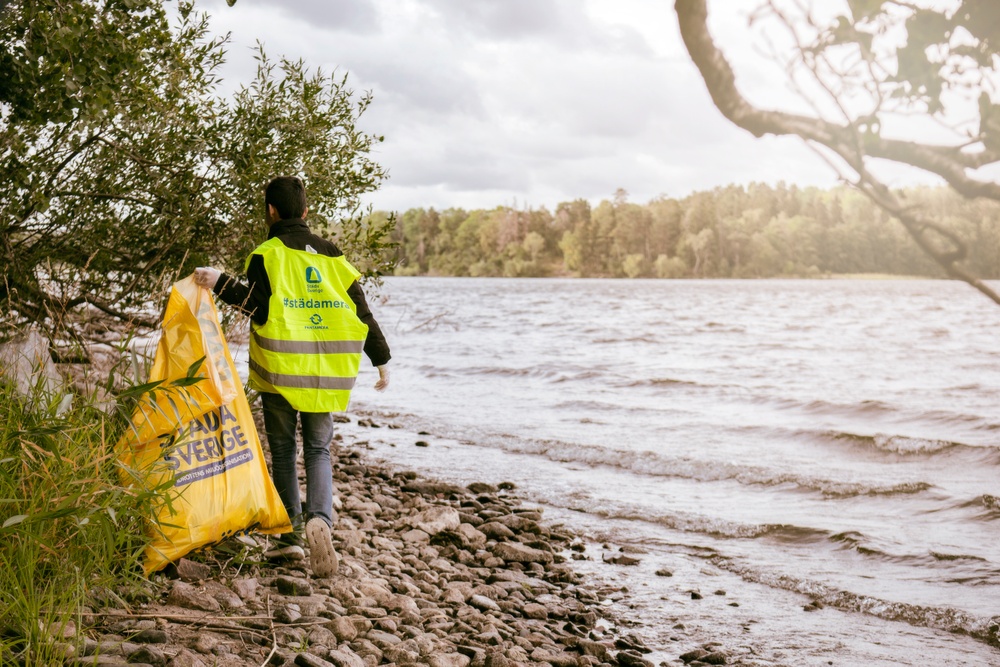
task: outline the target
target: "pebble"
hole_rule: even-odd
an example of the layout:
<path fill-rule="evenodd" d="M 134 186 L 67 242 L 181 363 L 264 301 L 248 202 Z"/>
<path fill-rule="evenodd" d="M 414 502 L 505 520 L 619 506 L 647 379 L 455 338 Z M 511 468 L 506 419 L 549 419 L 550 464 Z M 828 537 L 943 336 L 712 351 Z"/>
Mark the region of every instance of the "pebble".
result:
<path fill-rule="evenodd" d="M 280 594 L 292 596 L 307 596 L 312 595 L 313 588 L 309 581 L 303 578 L 288 576 L 279 576 L 275 578 L 274 584 Z"/>
<path fill-rule="evenodd" d="M 155 594 L 141 610 L 146 619 L 158 613 L 163 617 L 131 641 L 159 643 L 129 644 L 111 634 L 133 635 L 141 620 L 100 611 L 87 617 L 90 651 L 105 654 L 104 644 L 117 646 L 115 659 L 167 667 L 200 667 L 204 665 L 265 664 L 276 634 L 280 648 L 268 664 L 313 667 L 370 667 L 387 662 L 435 667 L 512 667 L 542 662 L 555 667 L 651 665 L 642 655 L 650 650 L 634 635 L 622 635 L 614 618 L 599 627 L 597 622 L 613 613 L 606 603 L 608 591 L 594 590 L 558 556 L 565 549 L 580 554 L 588 549 L 580 538 L 542 523 L 543 513 L 507 493 L 517 488 L 513 483 L 471 483 L 466 488 L 423 478 L 410 471 L 395 471 L 367 461 L 345 443 L 334 447 L 335 494 L 340 502 L 333 533 L 341 564 L 340 573 L 326 580 L 310 579 L 303 564 L 252 562 L 218 568 L 221 562 L 192 554 L 177 564 L 178 581 L 153 577 Z M 187 609 L 194 621 L 210 611 L 214 628 L 170 619 Z M 621 551 L 606 559 L 621 566 L 639 563 Z M 613 588 L 614 599 L 623 600 L 628 591 Z"/>

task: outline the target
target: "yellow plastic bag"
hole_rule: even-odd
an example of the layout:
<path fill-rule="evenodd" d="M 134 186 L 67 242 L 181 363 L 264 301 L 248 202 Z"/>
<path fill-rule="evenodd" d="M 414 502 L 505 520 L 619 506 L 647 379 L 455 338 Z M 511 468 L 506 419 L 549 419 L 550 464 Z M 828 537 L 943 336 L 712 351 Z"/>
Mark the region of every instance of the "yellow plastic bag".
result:
<path fill-rule="evenodd" d="M 173 285 L 162 324 L 162 335 L 150 374 L 150 381 L 161 383 L 143 398 L 133 415 L 132 428 L 119 443 L 119 457 L 126 475 L 140 471 L 148 488 L 168 488 L 163 502 L 157 509 L 151 525 L 154 537 L 145 553 L 144 568 L 147 575 L 193 550 L 250 530 L 268 534 L 291 532 L 291 523 L 268 473 L 249 405 L 221 330 L 212 296 L 189 277 Z"/>

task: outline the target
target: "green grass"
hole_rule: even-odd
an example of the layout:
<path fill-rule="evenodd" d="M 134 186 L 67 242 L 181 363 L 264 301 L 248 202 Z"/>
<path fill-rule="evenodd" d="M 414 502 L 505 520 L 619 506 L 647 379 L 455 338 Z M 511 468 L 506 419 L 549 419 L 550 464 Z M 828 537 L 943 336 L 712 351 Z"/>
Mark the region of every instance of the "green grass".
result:
<path fill-rule="evenodd" d="M 0 382 L 0 664 L 53 665 L 65 662 L 65 646 L 79 643 L 84 609 L 103 597 L 126 596 L 145 585 L 140 562 L 147 539 L 147 520 L 158 495 L 157 489 L 144 489 L 127 482 L 116 459 L 115 445 L 128 423 L 124 414 L 105 414 L 77 395 L 70 410 L 58 415 L 59 396 L 47 396 L 39 389 L 31 399 L 19 395 L 12 387 Z M 58 642 L 52 638 L 56 630 L 68 627 L 71 620 L 77 630 Z"/>

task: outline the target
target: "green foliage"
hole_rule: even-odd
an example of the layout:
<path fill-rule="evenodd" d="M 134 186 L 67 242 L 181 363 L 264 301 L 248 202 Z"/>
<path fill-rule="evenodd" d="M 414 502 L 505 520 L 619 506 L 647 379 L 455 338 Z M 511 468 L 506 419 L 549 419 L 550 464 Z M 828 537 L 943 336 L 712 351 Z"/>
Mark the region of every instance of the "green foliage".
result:
<path fill-rule="evenodd" d="M 22 397 L 11 386 L 0 383 L 0 631 L 0 662 L 7 664 L 15 653 L 24 664 L 62 664 L 62 651 L 52 636 L 70 620 L 79 628 L 82 605 L 93 605 L 102 596 L 115 596 L 117 591 L 137 590 L 143 578 L 139 560 L 146 541 L 147 520 L 159 491 L 123 483 L 113 446 L 126 427 L 125 417 L 107 415 L 88 404 L 81 404 L 60 415 L 57 411 L 58 397 L 47 397 L 40 391 L 32 398 Z"/>
<path fill-rule="evenodd" d="M 942 271 L 916 246 L 904 230 L 862 194 L 846 187 L 829 190 L 755 184 L 746 187 L 729 186 L 679 199 L 661 197 L 641 206 L 619 197 L 592 207 L 581 201 L 558 204 L 554 215 L 543 209 L 523 211 L 501 208 L 485 211 L 414 209 L 402 213 L 393 238 L 398 244 L 399 275 L 516 276 L 574 275 L 578 276 L 684 278 L 745 278 L 874 273 L 941 277 Z M 919 188 L 905 192 L 909 204 L 919 206 L 969 245 L 968 268 L 986 277 L 1000 277 L 1000 206 L 990 201 L 969 201 L 944 188 Z"/>
<path fill-rule="evenodd" d="M 148 312 L 148 302 L 163 293 L 166 284 L 204 262 L 222 263 L 238 271 L 249 249 L 265 234 L 262 188 L 276 174 L 303 176 L 311 198 L 310 218 L 321 232 L 339 241 L 349 258 L 371 277 L 392 270 L 387 257 L 392 220 L 365 219 L 358 197 L 378 187 L 386 172 L 369 158 L 370 149 L 382 138 L 360 131 L 355 123 L 371 101 L 370 95 L 354 96 L 343 77 L 310 71 L 302 62 L 271 61 L 260 48 L 256 78 L 229 100 L 217 94 L 218 70 L 225 57 L 226 38 L 209 37 L 206 16 L 195 11 L 192 2 L 180 2 L 173 27 L 162 3 L 155 0 L 24 0 L 0 13 L 0 174 L 0 262 L 6 266 L 0 288 L 0 333 L 36 321 L 55 333 L 68 328 L 84 303 L 123 320 Z"/>
<path fill-rule="evenodd" d="M 1000 47 L 1000 8 L 991 0 L 964 0 L 960 3 L 925 7 L 897 0 L 848 0 L 848 14 L 840 16 L 835 24 L 820 34 L 815 44 L 809 49 L 812 53 L 833 56 L 832 50 L 851 45 L 858 47 L 856 52 L 866 64 L 866 70 L 886 98 L 898 100 L 906 108 L 918 107 L 930 114 L 945 114 L 948 103 L 946 93 L 951 90 L 980 88 L 984 80 L 994 76 Z M 892 106 L 883 106 L 878 112 L 894 111 Z M 898 39 L 902 31 L 906 39 Z"/>

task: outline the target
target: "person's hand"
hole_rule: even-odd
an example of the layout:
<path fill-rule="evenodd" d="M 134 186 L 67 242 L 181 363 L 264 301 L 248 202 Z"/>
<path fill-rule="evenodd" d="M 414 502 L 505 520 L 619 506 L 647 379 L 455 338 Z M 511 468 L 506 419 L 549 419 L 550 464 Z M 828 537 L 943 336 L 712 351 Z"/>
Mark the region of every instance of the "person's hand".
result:
<path fill-rule="evenodd" d="M 212 290 L 221 276 L 221 271 L 211 267 L 197 267 L 194 272 L 194 280 L 197 285 Z"/>
<path fill-rule="evenodd" d="M 379 372 L 379 379 L 374 386 L 375 389 L 380 392 L 384 392 L 389 386 L 389 370 L 387 365 L 384 365 L 376 367 Z"/>

